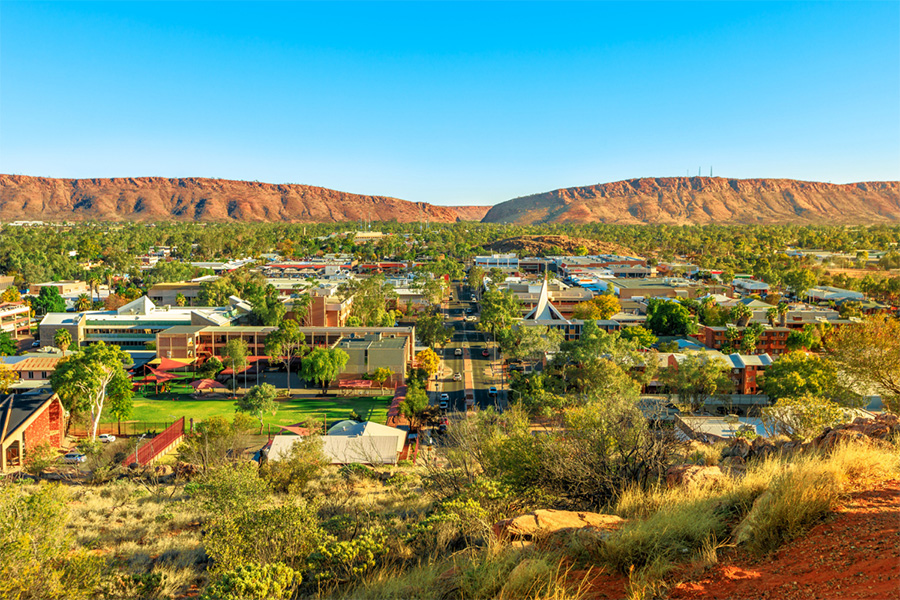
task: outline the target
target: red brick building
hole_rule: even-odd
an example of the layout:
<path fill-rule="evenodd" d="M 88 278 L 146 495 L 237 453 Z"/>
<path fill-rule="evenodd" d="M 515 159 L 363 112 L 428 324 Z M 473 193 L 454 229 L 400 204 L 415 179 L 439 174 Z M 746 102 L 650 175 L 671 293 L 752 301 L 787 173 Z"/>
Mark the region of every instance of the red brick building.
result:
<path fill-rule="evenodd" d="M 785 345 L 789 334 L 791 330 L 786 327 L 774 327 L 766 326 L 760 335 L 756 345 L 756 354 L 765 354 L 780 355 L 786 351 Z M 710 349 L 720 350 L 729 343 L 728 333 L 731 328 L 739 333 L 734 343 L 739 345 L 746 327 L 737 327 L 729 326 L 719 327 L 701 326 L 698 333 L 692 336 Z"/>
<path fill-rule="evenodd" d="M 49 443 L 51 447 L 57 448 L 61 446 L 65 428 L 64 409 L 57 394 L 43 394 L 23 393 L 7 395 L 0 403 L 0 473 L 16 470 L 22 467 L 24 458 L 30 450 L 44 443 Z"/>

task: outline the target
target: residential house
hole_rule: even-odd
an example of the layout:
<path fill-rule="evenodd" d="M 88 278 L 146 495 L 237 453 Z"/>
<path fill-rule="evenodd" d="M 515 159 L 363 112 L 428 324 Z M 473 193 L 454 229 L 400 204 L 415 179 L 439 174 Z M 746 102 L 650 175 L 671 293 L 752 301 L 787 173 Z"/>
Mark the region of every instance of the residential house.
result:
<path fill-rule="evenodd" d="M 13 393 L 0 400 L 0 473 L 6 473 L 21 468 L 28 453 L 41 444 L 47 443 L 53 448 L 59 448 L 62 444 L 65 428 L 65 412 L 59 397 L 54 393 Z"/>

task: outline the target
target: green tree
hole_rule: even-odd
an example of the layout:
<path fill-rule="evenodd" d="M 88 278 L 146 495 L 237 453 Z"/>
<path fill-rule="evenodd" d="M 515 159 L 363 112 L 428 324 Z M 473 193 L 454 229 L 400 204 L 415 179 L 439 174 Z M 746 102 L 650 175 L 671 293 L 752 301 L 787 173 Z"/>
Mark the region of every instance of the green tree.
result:
<path fill-rule="evenodd" d="M 642 326 L 637 326 L 625 327 L 620 332 L 621 339 L 628 341 L 633 341 L 638 344 L 641 348 L 649 348 L 659 340 L 652 332 Z"/>
<path fill-rule="evenodd" d="M 290 376 L 291 372 L 291 364 L 295 356 L 300 356 L 305 348 L 305 337 L 296 320 L 288 319 L 281 322 L 279 328 L 266 336 L 265 343 L 265 353 L 271 357 L 276 357 L 280 360 L 283 354 L 285 357 L 287 372 L 288 396 L 292 395 Z"/>
<path fill-rule="evenodd" d="M 248 363 L 248 345 L 243 339 L 235 338 L 227 341 L 223 352 L 224 364 L 228 366 L 232 371 L 233 380 L 233 394 L 236 395 L 236 385 L 239 372 L 243 371 L 246 367 Z"/>
<path fill-rule="evenodd" d="M 806 323 L 802 330 L 794 330 L 789 333 L 785 345 L 787 350 L 792 351 L 804 349 L 813 349 L 819 344 L 819 336 L 815 326 L 810 323 Z"/>
<path fill-rule="evenodd" d="M 417 382 L 411 382 L 408 387 L 405 398 L 399 405 L 400 414 L 406 418 L 410 425 L 410 431 L 416 431 L 421 426 L 425 419 L 424 416 L 429 407 L 429 401 L 427 393 Z"/>
<path fill-rule="evenodd" d="M 492 286 L 481 295 L 481 313 L 478 328 L 489 332 L 495 337 L 499 331 L 510 328 L 520 317 L 520 305 L 514 294 L 508 290 L 501 291 Z"/>
<path fill-rule="evenodd" d="M 837 393 L 838 387 L 837 372 L 832 364 L 814 355 L 810 355 L 803 352 L 790 352 L 783 355 L 770 366 L 765 371 L 759 378 L 761 389 L 774 401 L 784 398 L 799 398 L 807 395 L 832 399 L 837 399 L 842 396 Z"/>
<path fill-rule="evenodd" d="M 431 310 L 419 315 L 416 321 L 416 334 L 420 341 L 431 348 L 435 346 L 442 346 L 452 339 L 453 333 L 453 329 L 446 326 L 444 322 L 444 318 L 442 314 L 435 310 Z"/>
<path fill-rule="evenodd" d="M 43 286 L 38 296 L 32 300 L 32 307 L 38 315 L 50 313 L 65 312 L 66 308 L 65 301 L 60 294 L 58 289 L 54 286 Z"/>
<path fill-rule="evenodd" d="M 9 333 L 0 331 L 0 356 L 12 356 L 16 354 L 17 350 L 17 345 Z"/>
<path fill-rule="evenodd" d="M 357 318 L 362 326 L 383 326 L 388 322 L 393 322 L 393 318 L 389 315 L 387 305 L 389 299 L 396 298 L 396 293 L 391 285 L 386 283 L 384 276 L 376 275 L 366 279 L 353 279 L 339 287 L 339 292 L 343 298 L 352 297 L 351 315 Z"/>
<path fill-rule="evenodd" d="M 64 355 L 73 342 L 72 337 L 69 331 L 61 328 L 55 331 L 53 341 L 54 345 L 61 350 Z"/>
<path fill-rule="evenodd" d="M 301 372 L 306 381 L 318 381 L 322 385 L 322 394 L 327 394 L 329 384 L 337 378 L 349 359 L 349 355 L 343 350 L 339 348 L 316 348 L 304 358 Z"/>
<path fill-rule="evenodd" d="M 223 363 L 216 356 L 212 356 L 203 363 L 197 372 L 200 377 L 210 379 L 215 378 L 217 374 L 224 369 Z"/>
<path fill-rule="evenodd" d="M 657 336 L 685 336 L 697 332 L 695 319 L 686 308 L 679 303 L 656 299 L 650 299 L 648 303 L 646 326 Z"/>
<path fill-rule="evenodd" d="M 544 353 L 552 353 L 558 351 L 564 339 L 563 333 L 558 329 L 545 326 L 526 326 L 520 322 L 508 330 L 502 330 L 497 337 L 501 348 L 505 354 L 513 358 L 520 359 L 534 358 Z"/>
<path fill-rule="evenodd" d="M 889 317 L 877 316 L 868 319 L 860 324 L 845 325 L 832 334 L 827 346 L 829 362 L 850 380 L 850 385 L 863 389 L 870 389 L 880 394 L 885 408 L 894 413 L 900 412 L 900 322 Z"/>
<path fill-rule="evenodd" d="M 784 282 L 792 291 L 798 299 L 802 299 L 811 288 L 815 286 L 817 282 L 817 278 L 813 270 L 802 268 L 792 270 L 785 274 L 784 278 Z"/>
<path fill-rule="evenodd" d="M 837 403 L 824 397 L 808 394 L 804 394 L 798 398 L 788 397 L 779 398 L 772 406 L 764 407 L 761 412 L 761 417 L 764 426 L 770 435 L 786 435 L 795 440 L 806 441 L 819 435 L 827 427 L 833 427 L 847 420 L 847 412 Z"/>
<path fill-rule="evenodd" d="M 485 274 L 483 269 L 477 265 L 473 265 L 469 270 L 467 277 L 467 285 L 473 290 L 478 290 L 481 288 Z"/>
<path fill-rule="evenodd" d="M 663 372 L 661 379 L 665 386 L 676 395 L 680 408 L 686 412 L 696 413 L 702 411 L 707 401 L 713 397 L 730 393 L 733 387 L 730 376 L 731 365 L 719 358 L 709 358 L 702 353 L 698 352 L 689 354 L 675 367 L 670 367 Z"/>
<path fill-rule="evenodd" d="M 132 392 L 131 383 L 123 366 L 131 363 L 131 358 L 117 346 L 107 345 L 101 341 L 86 347 L 70 357 L 60 362 L 51 376 L 50 381 L 54 391 L 58 393 L 66 409 L 75 414 L 89 409 L 92 425 L 92 439 L 96 439 L 97 428 L 107 399 L 112 395 L 114 403 L 124 403 L 126 397 L 130 398 Z"/>
<path fill-rule="evenodd" d="M 388 368 L 384 367 L 380 367 L 375 370 L 372 376 L 372 381 L 379 385 L 379 386 L 383 392 L 385 382 L 386 383 L 393 375 L 393 372 Z"/>
<path fill-rule="evenodd" d="M 179 292 L 176 296 L 176 304 L 177 306 L 182 307 L 186 306 L 187 302 L 186 298 L 183 294 Z"/>
<path fill-rule="evenodd" d="M 90 299 L 87 294 L 82 294 L 78 296 L 75 305 L 75 310 L 78 312 L 82 312 L 90 310 L 92 307 L 92 303 Z"/>
<path fill-rule="evenodd" d="M 277 411 L 278 406 L 276 401 L 277 391 L 275 387 L 267 383 L 263 383 L 252 387 L 243 397 L 239 398 L 235 404 L 237 411 L 246 413 L 258 419 L 260 428 L 260 434 L 262 434 L 263 426 L 263 418 L 265 414 L 269 413 L 274 415 Z"/>

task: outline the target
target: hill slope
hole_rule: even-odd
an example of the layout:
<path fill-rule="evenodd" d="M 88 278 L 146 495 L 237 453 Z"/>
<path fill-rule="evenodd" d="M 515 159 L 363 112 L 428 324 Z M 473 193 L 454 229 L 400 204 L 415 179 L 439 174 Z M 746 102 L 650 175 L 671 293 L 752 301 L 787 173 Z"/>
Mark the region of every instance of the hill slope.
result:
<path fill-rule="evenodd" d="M 821 223 L 866 224 L 900 221 L 900 182 L 870 182 L 842 185 L 781 179 L 733 179 L 700 177 L 682 178 L 642 178 L 584 187 L 567 188 L 510 200 L 495 206 L 484 217 L 483 222 L 529 224 L 571 222 L 575 223 L 594 222 L 628 224 L 654 223 L 681 224 L 729 223 L 736 224 Z"/>
<path fill-rule="evenodd" d="M 406 222 L 422 221 L 451 222 L 458 220 L 480 220 L 489 207 L 447 207 L 386 197 L 357 195 L 313 186 L 290 184 L 283 185 L 216 179 L 193 178 L 173 179 L 159 178 L 59 179 L 11 175 L 0 175 L 0 221 L 22 219 L 63 220 L 155 221 L 166 220 L 226 222 L 238 221 L 337 222 L 363 219 Z"/>

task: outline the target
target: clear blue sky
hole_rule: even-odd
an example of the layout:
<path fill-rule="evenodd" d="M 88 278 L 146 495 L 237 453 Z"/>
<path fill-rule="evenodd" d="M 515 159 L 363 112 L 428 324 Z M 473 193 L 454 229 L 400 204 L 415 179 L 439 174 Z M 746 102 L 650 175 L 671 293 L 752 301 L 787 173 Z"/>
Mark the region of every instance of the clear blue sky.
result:
<path fill-rule="evenodd" d="M 900 179 L 900 2 L 566 3 L 181 3 L 2 2 L 0 6 L 0 172 L 57 177 L 194 176 L 319 185 L 340 190 L 443 204 L 488 204 L 553 189 L 647 176 L 713 174 L 728 177 L 778 177 L 837 182 Z"/>

